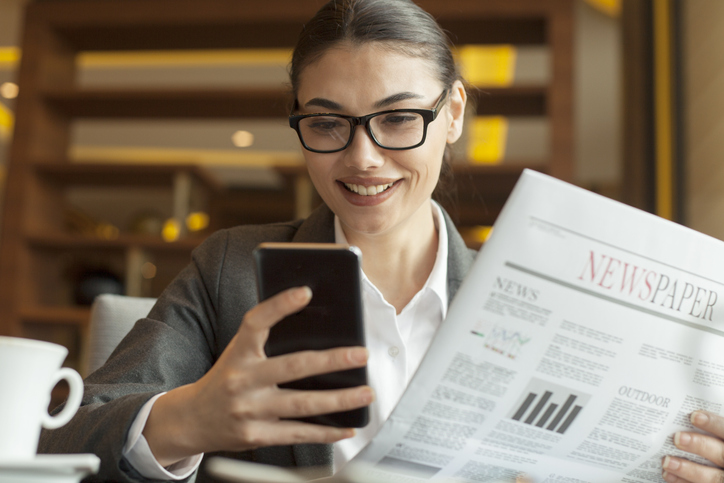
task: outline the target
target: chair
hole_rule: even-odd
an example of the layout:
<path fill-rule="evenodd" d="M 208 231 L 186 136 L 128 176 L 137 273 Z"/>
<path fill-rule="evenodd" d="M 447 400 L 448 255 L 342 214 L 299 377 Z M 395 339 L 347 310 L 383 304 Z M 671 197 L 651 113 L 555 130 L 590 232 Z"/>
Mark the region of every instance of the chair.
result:
<path fill-rule="evenodd" d="M 137 320 L 146 317 L 155 303 L 155 298 L 134 297 L 108 294 L 103 294 L 96 297 L 91 307 L 89 346 L 85 363 L 85 374 L 90 374 L 104 364 L 115 348 L 135 324 Z M 189 478 L 189 483 L 194 483 L 196 479 L 196 472 Z"/>
<path fill-rule="evenodd" d="M 89 343 L 84 365 L 84 374 L 90 374 L 104 364 L 114 349 L 135 324 L 137 320 L 146 317 L 155 303 L 155 298 L 134 297 L 108 294 L 103 294 L 96 297 L 91 307 L 89 338 Z"/>

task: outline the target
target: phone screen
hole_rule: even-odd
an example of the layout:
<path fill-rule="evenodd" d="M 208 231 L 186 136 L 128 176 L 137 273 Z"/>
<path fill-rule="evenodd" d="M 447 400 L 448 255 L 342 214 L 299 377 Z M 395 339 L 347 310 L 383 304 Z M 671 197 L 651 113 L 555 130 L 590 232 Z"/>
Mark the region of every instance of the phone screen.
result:
<path fill-rule="evenodd" d="M 313 291 L 312 299 L 304 309 L 287 317 L 271 328 L 265 350 L 269 357 L 306 350 L 322 350 L 346 346 L 365 346 L 363 312 L 361 293 L 361 256 L 358 249 L 343 245 L 329 244 L 269 243 L 260 245 L 254 252 L 257 274 L 258 294 L 261 301 L 289 288 L 307 285 Z M 302 390 L 322 390 L 346 388 L 367 384 L 366 367 L 315 376 L 280 385 L 280 387 Z M 368 408 L 299 419 L 307 422 L 342 427 L 364 427 L 368 421 Z"/>

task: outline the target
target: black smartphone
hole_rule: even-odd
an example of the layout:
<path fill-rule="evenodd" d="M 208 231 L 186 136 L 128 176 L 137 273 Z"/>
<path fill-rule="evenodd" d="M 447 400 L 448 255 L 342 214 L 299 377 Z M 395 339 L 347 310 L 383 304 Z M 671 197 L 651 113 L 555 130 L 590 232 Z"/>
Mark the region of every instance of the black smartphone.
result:
<path fill-rule="evenodd" d="M 265 348 L 266 353 L 269 357 L 306 350 L 323 350 L 345 346 L 365 346 L 363 311 L 361 288 L 361 252 L 355 247 L 337 244 L 279 243 L 261 243 L 254 252 L 258 293 L 260 302 L 290 287 L 309 286 L 313 294 L 310 303 L 300 311 L 285 318 L 272 327 Z M 301 390 L 324 390 L 354 387 L 367 384 L 367 367 L 358 368 L 310 377 L 279 385 L 279 387 Z M 369 419 L 368 407 L 358 409 L 298 419 L 310 423 L 341 427 L 365 427 Z"/>

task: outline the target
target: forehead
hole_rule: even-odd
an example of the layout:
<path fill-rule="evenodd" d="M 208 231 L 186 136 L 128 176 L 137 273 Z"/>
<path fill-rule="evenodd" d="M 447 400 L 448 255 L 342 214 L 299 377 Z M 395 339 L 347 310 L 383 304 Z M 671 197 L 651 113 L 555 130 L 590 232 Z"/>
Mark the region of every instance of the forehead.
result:
<path fill-rule="evenodd" d="M 410 92 L 433 96 L 438 95 L 443 87 L 437 76 L 436 68 L 431 61 L 376 43 L 366 43 L 361 45 L 342 44 L 329 49 L 318 59 L 308 65 L 302 72 L 299 79 L 298 99 L 302 105 L 308 99 L 319 97 L 330 99 L 346 106 L 375 101 L 399 92 Z"/>

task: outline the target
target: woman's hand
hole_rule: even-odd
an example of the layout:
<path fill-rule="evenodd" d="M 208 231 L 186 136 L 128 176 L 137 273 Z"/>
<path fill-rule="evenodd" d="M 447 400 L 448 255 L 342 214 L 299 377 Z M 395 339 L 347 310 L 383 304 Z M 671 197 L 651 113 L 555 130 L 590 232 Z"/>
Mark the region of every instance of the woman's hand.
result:
<path fill-rule="evenodd" d="M 715 464 L 716 468 L 695 463 L 685 459 L 672 456 L 665 456 L 662 462 L 664 479 L 669 483 L 724 483 L 724 440 L 724 418 L 715 414 L 700 410 L 692 413 L 690 419 L 694 426 L 711 434 L 704 435 L 696 432 L 677 432 L 674 436 L 674 444 L 678 449 L 701 456 Z"/>
<path fill-rule="evenodd" d="M 323 426 L 281 419 L 315 415 L 349 410 L 369 405 L 375 397 L 369 386 L 338 390 L 302 391 L 279 389 L 276 385 L 310 376 L 365 366 L 368 356 L 367 349 L 360 347 L 339 348 L 323 351 L 307 351 L 267 358 L 264 351 L 270 328 L 285 317 L 298 311 L 307 305 L 312 295 L 308 288 L 302 287 L 285 291 L 259 304 L 245 315 L 238 331 L 212 369 L 195 383 L 174 389 L 158 399 L 152 409 L 143 432 L 156 459 L 165 466 L 195 454 L 220 450 L 241 451 L 266 446 L 306 443 L 332 443 L 354 435 L 354 429 Z"/>

